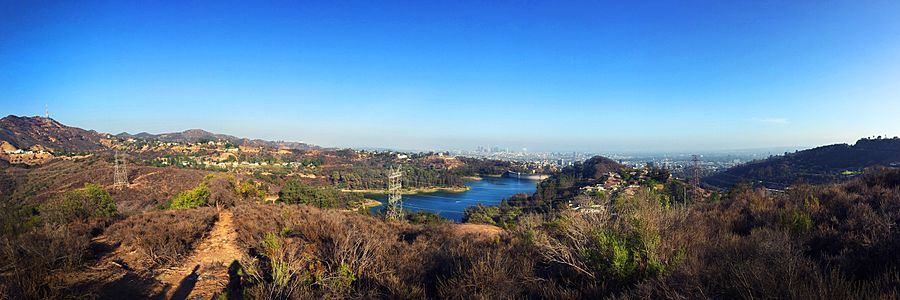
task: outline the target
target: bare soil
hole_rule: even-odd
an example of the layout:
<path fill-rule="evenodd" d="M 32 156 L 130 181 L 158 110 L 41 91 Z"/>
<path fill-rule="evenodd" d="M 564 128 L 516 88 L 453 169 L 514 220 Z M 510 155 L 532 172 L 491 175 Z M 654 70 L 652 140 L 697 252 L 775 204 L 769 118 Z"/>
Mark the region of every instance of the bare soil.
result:
<path fill-rule="evenodd" d="M 155 278 L 164 285 L 163 290 L 160 294 L 164 295 L 165 299 L 208 299 L 223 291 L 229 282 L 229 276 L 228 269 L 232 263 L 240 258 L 241 254 L 237 246 L 237 236 L 232 219 L 232 212 L 224 209 L 219 215 L 219 219 L 208 234 L 185 260 L 181 265 L 165 270 Z"/>

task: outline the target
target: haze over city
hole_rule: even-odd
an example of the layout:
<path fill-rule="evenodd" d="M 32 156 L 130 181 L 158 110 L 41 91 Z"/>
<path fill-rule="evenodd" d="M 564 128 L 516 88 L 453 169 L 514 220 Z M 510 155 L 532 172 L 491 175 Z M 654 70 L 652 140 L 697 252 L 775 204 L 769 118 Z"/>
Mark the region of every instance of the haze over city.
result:
<path fill-rule="evenodd" d="M 4 114 L 41 115 L 48 104 L 51 117 L 72 125 L 108 133 L 171 132 L 194 128 L 252 138 L 299 141 L 330 147 L 381 147 L 416 150 L 473 148 L 480 145 L 539 151 L 687 151 L 823 145 L 831 143 L 850 143 L 861 137 L 900 131 L 900 42 L 900 4 L 893 2 L 808 1 L 725 3 L 710 1 L 666 1 L 650 4 L 624 4 L 584 1 L 553 3 L 505 1 L 403 2 L 296 2 L 265 6 L 214 2 L 202 4 L 171 1 L 132 3 L 6 1 L 0 5 L 0 99 Z"/>

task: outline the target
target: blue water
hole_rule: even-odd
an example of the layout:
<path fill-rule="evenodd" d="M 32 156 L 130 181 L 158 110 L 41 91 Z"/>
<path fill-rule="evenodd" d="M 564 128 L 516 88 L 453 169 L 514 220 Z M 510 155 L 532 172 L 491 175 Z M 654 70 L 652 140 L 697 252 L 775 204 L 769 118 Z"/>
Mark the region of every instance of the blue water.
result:
<path fill-rule="evenodd" d="M 463 210 L 468 207 L 473 206 L 479 203 L 486 205 L 497 205 L 504 199 L 518 193 L 525 193 L 530 195 L 535 192 L 538 181 L 522 179 L 486 177 L 479 181 L 470 181 L 465 184 L 472 189 L 465 192 L 457 193 L 438 192 L 409 195 L 403 195 L 403 209 L 413 211 L 426 211 L 435 213 L 445 218 L 460 222 L 464 215 Z M 383 210 L 386 202 L 386 195 L 367 195 L 367 197 L 380 201 L 384 204 L 371 208 L 373 212 Z"/>

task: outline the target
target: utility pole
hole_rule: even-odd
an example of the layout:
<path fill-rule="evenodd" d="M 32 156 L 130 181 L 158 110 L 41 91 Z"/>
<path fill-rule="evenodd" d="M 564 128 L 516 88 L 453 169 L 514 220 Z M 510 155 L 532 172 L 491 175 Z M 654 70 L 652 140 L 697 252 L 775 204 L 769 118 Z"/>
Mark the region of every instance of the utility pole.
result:
<path fill-rule="evenodd" d="M 388 175 L 388 199 L 386 217 L 389 220 L 398 221 L 403 219 L 402 200 L 401 187 L 402 189 L 402 175 L 401 166 L 395 170 L 392 166 L 390 169 Z"/>
<path fill-rule="evenodd" d="M 118 151 L 116 150 L 115 154 L 114 173 L 114 188 L 119 189 L 128 188 L 127 173 L 126 167 L 124 159 L 120 164 Z"/>

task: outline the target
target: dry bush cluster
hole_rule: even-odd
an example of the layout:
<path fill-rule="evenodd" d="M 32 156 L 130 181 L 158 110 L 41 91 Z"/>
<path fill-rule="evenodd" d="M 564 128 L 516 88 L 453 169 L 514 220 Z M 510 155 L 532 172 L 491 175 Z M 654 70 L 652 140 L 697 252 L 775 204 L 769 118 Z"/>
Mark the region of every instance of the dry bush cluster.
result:
<path fill-rule="evenodd" d="M 699 295 L 705 298 L 793 298 L 816 299 L 851 298 L 900 298 L 900 234 L 897 230 L 900 216 L 900 169 L 875 169 L 858 178 L 845 183 L 819 186 L 796 186 L 781 194 L 742 186 L 735 187 L 721 203 L 691 206 L 692 223 L 684 227 L 698 242 L 689 249 L 694 253 L 669 275 L 640 283 L 629 295 L 638 297 L 693 298 Z"/>
<path fill-rule="evenodd" d="M 719 201 L 671 207 L 665 194 L 647 188 L 632 196 L 615 198 L 606 213 L 578 213 L 567 211 L 519 216 L 507 225 L 508 231 L 495 238 L 460 237 L 449 224 L 437 222 L 424 225 L 383 221 L 375 217 L 301 205 L 266 205 L 244 201 L 230 202 L 231 194 L 221 194 L 223 207 L 235 203 L 233 210 L 239 245 L 246 250 L 227 295 L 261 299 L 355 298 L 540 298 L 563 299 L 594 298 L 801 298 L 806 299 L 899 298 L 900 281 L 900 169 L 874 169 L 853 180 L 839 184 L 793 187 L 782 194 L 738 185 Z M 83 267 L 90 254 L 90 237 L 114 219 L 75 218 L 69 222 L 41 223 L 5 231 L 0 244 L 0 298 L 60 298 L 54 275 Z M 146 212 L 116 222 L 106 230 L 110 239 L 137 253 L 137 261 L 127 263 L 138 268 L 157 268 L 174 263 L 190 251 L 216 220 L 216 210 L 207 208 Z M 235 186 L 222 180 L 220 191 L 233 191 Z"/>
<path fill-rule="evenodd" d="M 373 217 L 320 209 L 304 205 L 241 205 L 235 208 L 235 220 L 240 244 L 247 249 L 247 256 L 242 261 L 245 276 L 242 281 L 243 292 L 256 298 L 358 297 L 415 298 L 442 297 L 446 298 L 465 297 L 467 292 L 502 297 L 519 292 L 511 288 L 524 286 L 528 281 L 515 270 L 529 263 L 520 259 L 526 255 L 507 256 L 517 247 L 515 242 L 509 243 L 461 238 L 451 232 L 449 223 L 430 226 L 411 225 L 406 223 L 388 223 Z"/>
<path fill-rule="evenodd" d="M 54 298 L 60 296 L 58 274 L 75 271 L 82 267 L 91 255 L 91 238 L 102 231 L 110 223 L 116 219 L 117 213 L 115 204 L 108 193 L 95 184 L 85 184 L 84 188 L 75 189 L 59 195 L 49 201 L 38 206 L 16 207 L 7 202 L 3 206 L 11 209 L 3 214 L 2 227 L 0 234 L 0 295 L 6 295 L 13 298 Z"/>
<path fill-rule="evenodd" d="M 61 272 L 69 272 L 77 270 L 83 266 L 90 253 L 89 249 L 91 237 L 90 232 L 95 228 L 85 223 L 60 224 L 48 224 L 33 228 L 27 232 L 17 235 L 9 235 L 0 237 L 0 295 L 5 295 L 13 299 L 42 299 L 59 297 L 59 280 L 51 275 Z"/>
<path fill-rule="evenodd" d="M 107 229 L 108 238 L 115 243 L 120 243 L 120 247 L 135 251 L 139 254 L 135 262 L 130 262 L 135 268 L 146 268 L 171 265 L 191 252 L 195 245 L 211 228 L 217 219 L 218 215 L 215 208 L 204 208 L 158 211 L 135 215 L 114 224 Z"/>
<path fill-rule="evenodd" d="M 356 297 L 395 298 L 549 298 L 558 299 L 615 297 L 684 299 L 689 298 L 897 298 L 900 285 L 900 236 L 896 230 L 900 220 L 900 170 L 873 170 L 851 182 L 822 186 L 796 186 L 783 194 L 738 186 L 720 201 L 680 207 L 667 206 L 665 195 L 649 189 L 614 201 L 608 213 L 582 214 L 571 212 L 524 216 L 506 233 L 495 240 L 473 240 L 452 235 L 448 225 L 425 226 L 384 222 L 371 217 L 290 205 L 245 205 L 235 208 L 240 242 L 247 250 L 240 293 L 256 298 Z"/>

